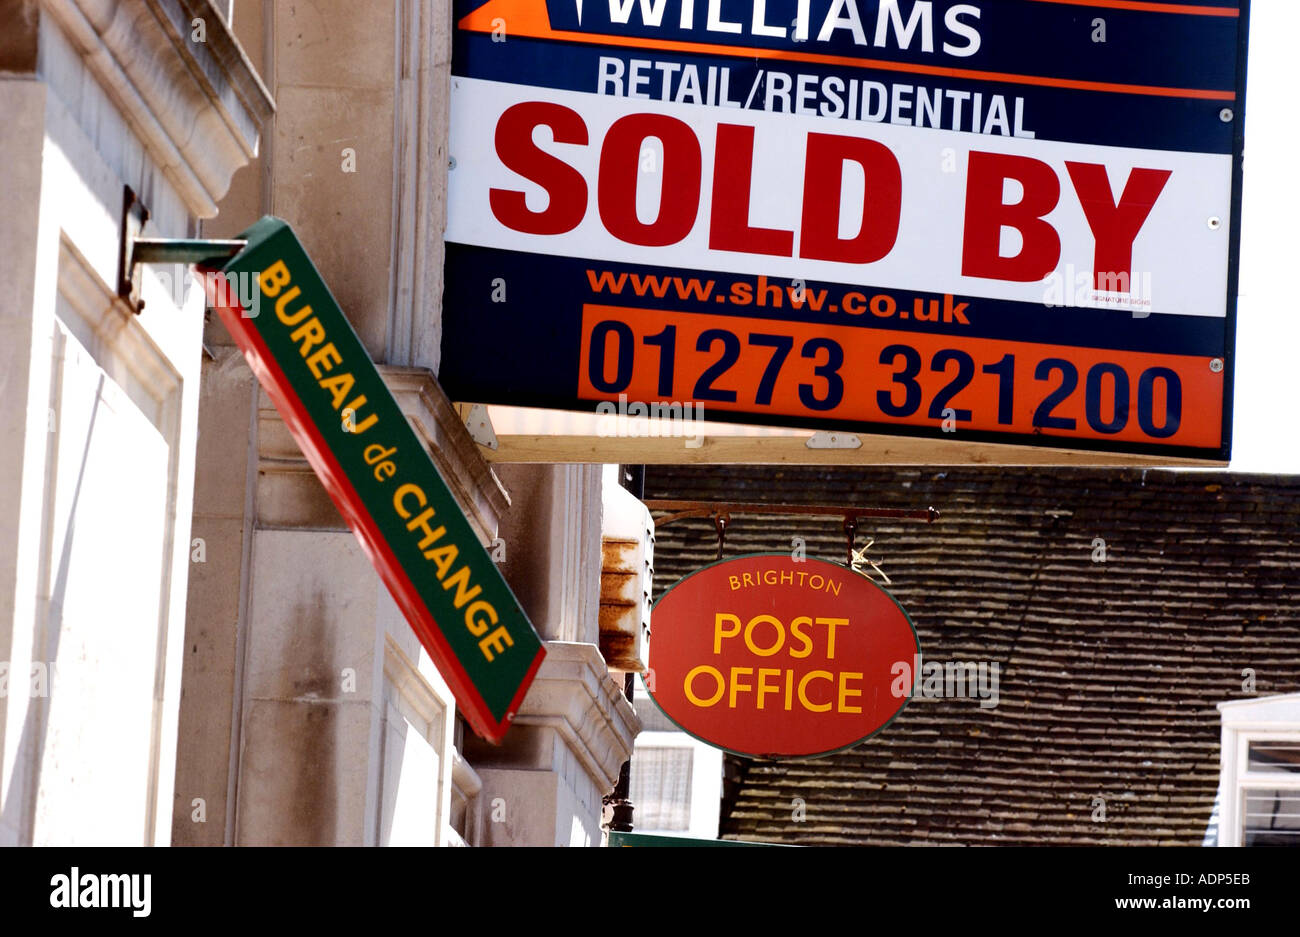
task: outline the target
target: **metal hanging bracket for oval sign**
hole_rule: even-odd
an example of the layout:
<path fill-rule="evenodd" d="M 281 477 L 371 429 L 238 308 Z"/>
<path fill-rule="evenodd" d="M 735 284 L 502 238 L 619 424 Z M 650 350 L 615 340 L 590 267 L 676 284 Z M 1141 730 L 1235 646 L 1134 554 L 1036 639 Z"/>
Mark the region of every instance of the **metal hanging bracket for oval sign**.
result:
<path fill-rule="evenodd" d="M 657 601 L 652 614 L 654 629 L 644 684 L 658 706 L 682 730 L 711 745 L 742 756 L 772 758 L 816 757 L 853 747 L 887 726 L 911 700 L 921 651 L 916 631 L 907 613 L 889 593 L 857 571 L 823 560 L 774 553 L 745 555 L 712 564 L 680 580 Z"/>

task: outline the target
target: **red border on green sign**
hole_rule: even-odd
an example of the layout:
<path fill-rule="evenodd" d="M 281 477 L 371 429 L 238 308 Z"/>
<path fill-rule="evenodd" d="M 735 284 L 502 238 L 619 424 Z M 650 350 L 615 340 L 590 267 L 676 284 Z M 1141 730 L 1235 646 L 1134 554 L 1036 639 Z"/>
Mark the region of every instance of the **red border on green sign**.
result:
<path fill-rule="evenodd" d="M 502 741 L 545 655 L 545 647 L 540 647 L 501 720 L 494 719 L 484 700 L 446 640 L 428 608 L 380 532 L 353 485 L 320 434 L 289 381 L 242 308 L 214 302 L 214 307 L 337 508 L 342 514 L 427 652 L 431 655 L 474 731 L 495 744 Z M 236 295 L 220 285 L 223 273 L 202 267 L 198 270 L 207 280 L 207 296 Z"/>

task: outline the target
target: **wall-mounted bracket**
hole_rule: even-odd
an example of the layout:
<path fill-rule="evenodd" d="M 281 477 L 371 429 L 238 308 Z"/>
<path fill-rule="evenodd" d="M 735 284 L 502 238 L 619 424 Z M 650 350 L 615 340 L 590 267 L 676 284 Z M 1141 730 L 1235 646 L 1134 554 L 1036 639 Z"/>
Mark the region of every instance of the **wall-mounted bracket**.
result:
<path fill-rule="evenodd" d="M 135 238 L 131 244 L 131 268 L 144 264 L 211 264 L 228 260 L 238 254 L 247 244 L 245 240 L 231 239 L 173 239 Z"/>
<path fill-rule="evenodd" d="M 151 216 L 149 211 L 130 186 L 124 186 L 122 215 L 120 220 L 117 295 L 127 303 L 135 314 L 139 314 L 143 307 L 139 294 L 140 281 L 132 257 L 134 244 Z"/>
<path fill-rule="evenodd" d="M 863 566 L 869 566 L 890 585 L 889 578 L 867 554 L 875 541 L 870 539 L 860 551 L 856 547 L 856 537 L 862 518 L 921 520 L 931 524 L 940 518 L 939 512 L 932 506 L 921 509 L 866 508 L 849 505 L 791 505 L 755 503 L 740 503 L 650 499 L 643 502 L 650 511 L 663 512 L 655 521 L 656 529 L 679 520 L 691 518 L 712 518 L 718 537 L 718 560 L 724 556 L 726 533 L 733 513 L 763 515 L 842 517 L 848 555 L 845 566 L 861 573 Z"/>
<path fill-rule="evenodd" d="M 140 235 L 151 214 L 128 185 L 124 191 L 124 202 L 119 251 L 119 276 L 117 288 L 118 295 L 128 303 L 134 313 L 139 314 L 145 306 L 140 296 L 140 266 L 147 264 L 223 264 L 242 250 L 248 242 L 235 239 L 191 239 L 145 238 Z"/>
<path fill-rule="evenodd" d="M 838 449 L 856 450 L 862 447 L 861 439 L 856 435 L 850 433 L 818 431 L 808 438 L 806 442 L 806 448 L 815 450 Z"/>
<path fill-rule="evenodd" d="M 479 404 L 472 405 L 466 418 L 466 425 L 474 441 L 492 450 L 498 450 L 499 442 L 492 425 L 487 407 Z"/>
<path fill-rule="evenodd" d="M 940 513 L 933 507 L 917 509 L 871 508 L 848 505 L 807 504 L 803 505 L 648 499 L 643 502 L 651 511 L 667 512 L 655 520 L 656 528 L 684 519 L 726 517 L 729 522 L 731 513 L 741 514 L 797 516 L 823 516 L 840 517 L 855 526 L 858 518 L 922 520 L 930 524 L 939 519 Z"/>

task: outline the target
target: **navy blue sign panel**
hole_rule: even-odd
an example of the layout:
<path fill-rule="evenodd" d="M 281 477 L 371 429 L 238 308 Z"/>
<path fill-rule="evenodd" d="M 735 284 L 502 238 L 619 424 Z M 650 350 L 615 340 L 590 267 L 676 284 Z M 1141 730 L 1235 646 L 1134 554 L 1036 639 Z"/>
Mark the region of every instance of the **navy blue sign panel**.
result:
<path fill-rule="evenodd" d="M 1226 460 L 1229 450 L 1248 8 L 1245 3 L 1026 0 L 491 0 L 455 4 L 442 384 L 457 400 L 592 411 L 607 400 L 737 422 Z"/>

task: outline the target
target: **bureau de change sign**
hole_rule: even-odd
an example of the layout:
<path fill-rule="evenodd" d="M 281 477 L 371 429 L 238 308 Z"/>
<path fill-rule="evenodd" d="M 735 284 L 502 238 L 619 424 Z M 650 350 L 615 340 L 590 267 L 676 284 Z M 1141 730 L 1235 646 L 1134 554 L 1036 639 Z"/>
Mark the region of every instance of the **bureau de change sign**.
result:
<path fill-rule="evenodd" d="M 654 631 L 645 683 L 656 703 L 675 724 L 705 742 L 739 754 L 762 757 L 810 757 L 851 747 L 880 730 L 902 710 L 913 694 L 914 668 L 921 649 L 909 616 L 888 593 L 856 571 L 818 559 L 796 560 L 788 553 L 747 555 L 712 565 L 683 579 L 663 595 L 653 610 Z"/>
<path fill-rule="evenodd" d="M 457 0 L 453 54 L 443 384 L 459 400 L 592 410 L 602 401 L 702 404 L 709 419 L 1224 460 L 1229 453 L 1247 6 L 1234 0 L 1167 2 L 1034 0 Z"/>
<path fill-rule="evenodd" d="M 502 739 L 546 652 L 540 639 L 480 541 L 353 330 L 290 227 L 278 218 L 266 217 L 243 234 L 248 246 L 219 270 L 207 270 L 209 298 L 321 482 L 349 524 L 407 620 L 453 692 L 464 716 L 478 734 L 494 742 Z"/>

